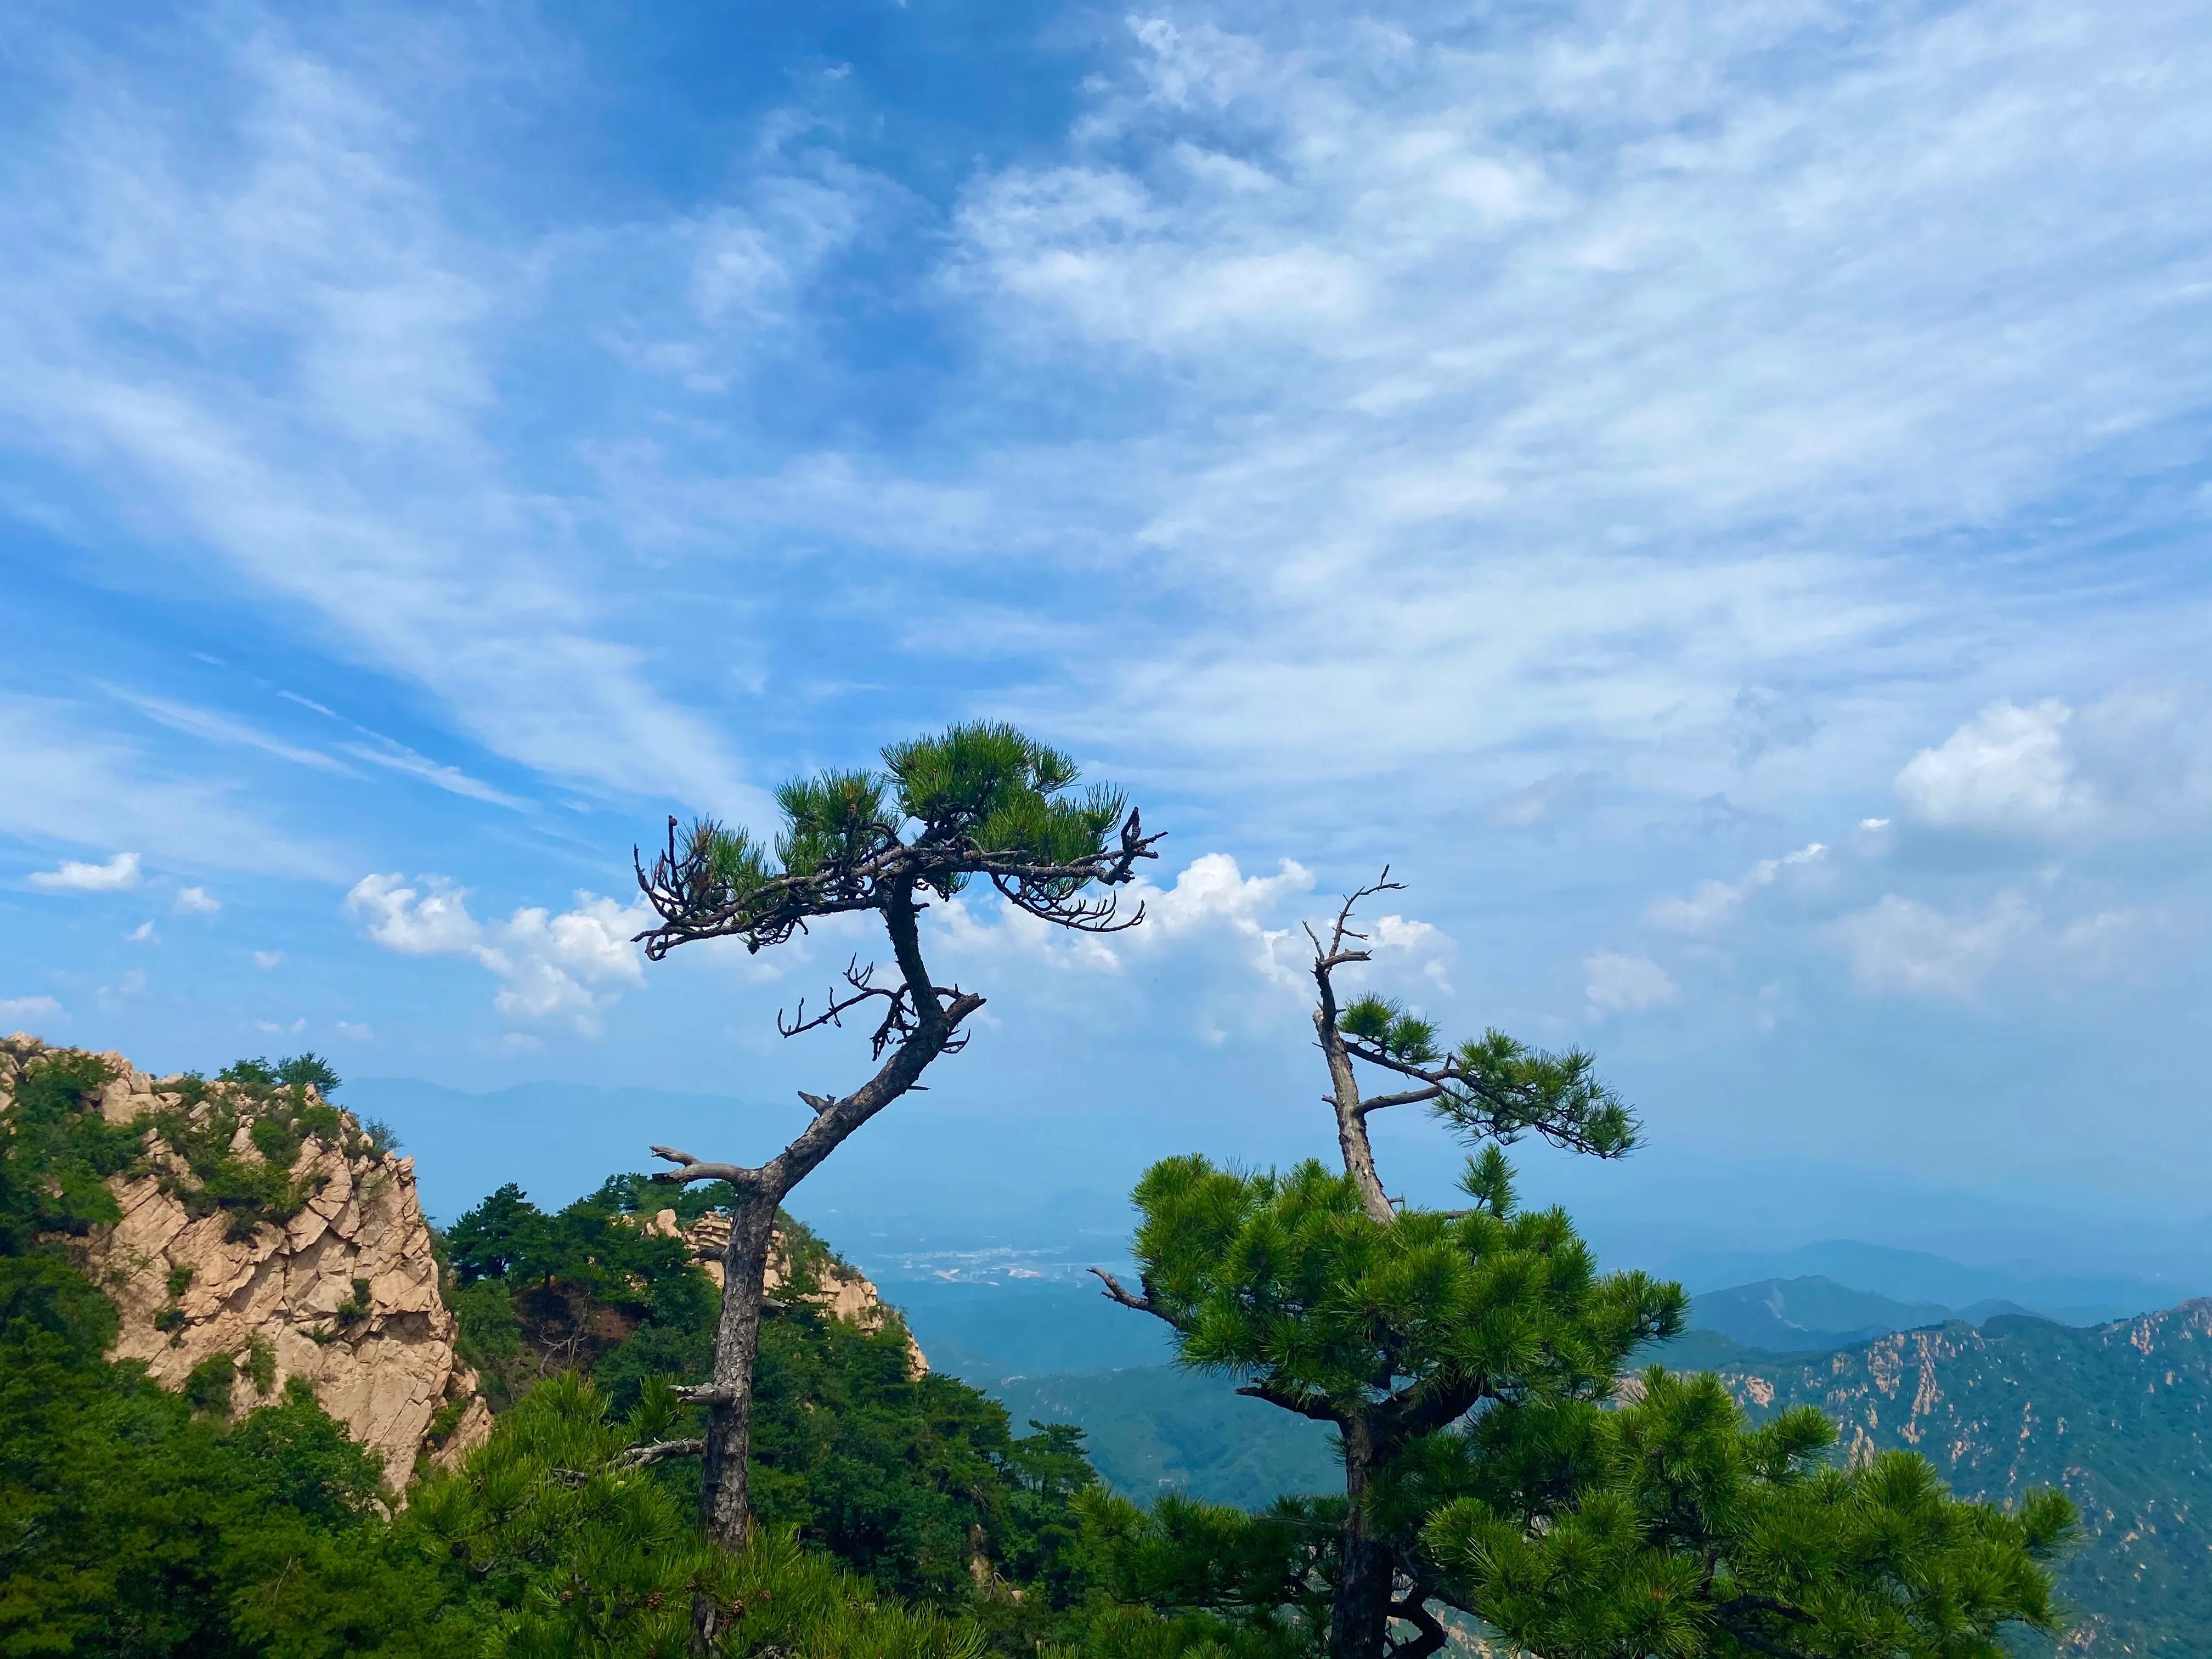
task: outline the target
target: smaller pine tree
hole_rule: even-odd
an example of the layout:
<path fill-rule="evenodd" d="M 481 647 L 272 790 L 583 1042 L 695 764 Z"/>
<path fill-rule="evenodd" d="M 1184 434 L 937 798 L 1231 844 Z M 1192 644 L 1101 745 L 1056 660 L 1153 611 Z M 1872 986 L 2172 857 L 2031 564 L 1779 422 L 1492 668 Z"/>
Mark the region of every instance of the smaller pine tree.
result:
<path fill-rule="evenodd" d="M 1184 1364 L 1236 1377 L 1240 1392 L 1335 1426 L 1346 1477 L 1341 1498 L 1300 1500 L 1262 1518 L 1165 1506 L 1146 1523 L 1121 1516 L 1109 1557 L 1154 1602 L 1215 1621 L 1228 1648 L 1268 1652 L 1304 1635 L 1334 1659 L 1427 1659 L 1449 1640 L 1443 1613 L 1453 1609 L 1552 1659 L 1762 1655 L 1793 1659 L 1996 1659 L 2007 1624 L 2053 1627 L 2050 1559 L 2070 1534 L 2072 1506 L 2057 1492 L 2033 1495 L 2014 1515 L 1951 1499 L 1923 1458 L 1897 1453 L 1852 1471 L 1827 1462 L 1834 1430 L 1814 1413 L 1793 1413 L 1754 1431 L 1714 1378 L 1621 1377 L 1637 1349 L 1682 1329 L 1683 1291 L 1635 1272 L 1604 1274 L 1563 1212 L 1519 1209 L 1504 1146 L 1528 1133 L 1602 1158 L 1632 1150 L 1638 1127 L 1583 1054 L 1537 1052 L 1495 1030 L 1445 1051 L 1427 1020 L 1373 996 L 1340 1003 L 1334 976 L 1369 957 L 1352 924 L 1356 902 L 1392 885 L 1385 880 L 1348 898 L 1326 937 L 1315 933 L 1316 1030 L 1329 1074 L 1343 1167 L 1243 1174 L 1191 1156 L 1156 1164 L 1136 1188 L 1138 1291 L 1101 1273 L 1109 1297 L 1165 1321 Z M 1367 1132 L 1373 1112 L 1422 1103 L 1474 1144 L 1458 1210 L 1402 1209 L 1385 1196 Z M 1362 1072 L 1391 1079 L 1381 1093 L 1364 1092 Z"/>

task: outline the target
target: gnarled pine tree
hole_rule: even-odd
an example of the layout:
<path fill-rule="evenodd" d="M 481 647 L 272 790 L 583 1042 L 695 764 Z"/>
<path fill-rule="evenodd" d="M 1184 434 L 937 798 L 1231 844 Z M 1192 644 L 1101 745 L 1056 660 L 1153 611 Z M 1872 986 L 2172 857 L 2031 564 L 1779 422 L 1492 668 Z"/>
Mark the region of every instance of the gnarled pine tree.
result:
<path fill-rule="evenodd" d="M 748 1471 L 751 1389 L 772 1227 L 781 1200 L 850 1135 L 913 1087 L 933 1060 L 964 1045 L 966 1023 L 985 1003 L 981 994 L 936 982 L 925 960 L 919 919 L 932 896 L 946 900 L 981 877 L 1018 909 L 1051 925 L 1097 933 L 1135 926 L 1144 912 L 1119 915 L 1115 896 L 1086 890 L 1126 884 L 1157 842 L 1117 791 L 1097 787 L 1076 793 L 1077 770 L 1068 757 L 1002 724 L 970 724 L 884 749 L 883 771 L 823 772 L 778 790 L 785 829 L 769 849 L 740 830 L 702 821 L 683 832 L 671 819 L 666 849 L 637 878 L 662 922 L 638 937 L 653 961 L 693 940 L 734 937 L 754 952 L 782 944 L 823 917 L 872 913 L 887 934 L 896 969 L 884 984 L 856 961 L 823 1012 L 778 1023 L 786 1037 L 824 1026 L 864 1009 L 878 1018 L 872 1037 L 875 1073 L 848 1093 L 801 1095 L 813 1118 L 779 1153 L 757 1167 L 705 1160 L 663 1146 L 651 1151 L 676 1167 L 654 1177 L 666 1182 L 727 1182 L 734 1193 L 711 1381 L 682 1395 L 708 1410 L 706 1436 L 640 1449 L 636 1461 L 704 1454 L 703 1521 L 714 1539 L 735 1547 L 749 1530 Z"/>
<path fill-rule="evenodd" d="M 1385 879 L 1348 897 L 1327 936 L 1313 935 L 1318 1042 L 1326 1063 L 1344 1168 L 1243 1175 L 1188 1157 L 1155 1164 L 1137 1188 L 1139 1292 L 1100 1271 L 1110 1298 L 1167 1322 L 1183 1363 L 1243 1378 L 1239 1391 L 1336 1427 L 1346 1476 L 1343 1497 L 1285 1500 L 1267 1517 L 1170 1507 L 1151 1519 L 1118 1516 L 1115 1549 L 1139 1579 L 1182 1587 L 1154 1602 L 1228 1620 L 1261 1638 L 1257 1651 L 1323 1645 L 1332 1659 L 1426 1659 L 1449 1639 L 1438 1609 L 1455 1608 L 1556 1659 L 1996 1656 L 2005 1621 L 2052 1627 L 2049 1559 L 2072 1522 L 2063 1495 L 2039 1494 L 2015 1516 L 1952 1499 L 1917 1456 L 1844 1472 L 1824 1463 L 1833 1429 L 1808 1413 L 1754 1431 L 1712 1378 L 1690 1386 L 1648 1370 L 1629 1409 L 1618 1407 L 1620 1373 L 1638 1346 L 1680 1331 L 1686 1302 L 1680 1287 L 1632 1273 L 1602 1275 L 1564 1212 L 1518 1211 L 1502 1146 L 1532 1133 L 1557 1146 L 1607 1158 L 1631 1150 L 1637 1126 L 1583 1053 L 1537 1053 L 1493 1030 L 1445 1053 L 1431 1024 L 1374 996 L 1341 1002 L 1334 975 L 1369 957 L 1351 921 L 1358 902 L 1395 886 Z M 1374 1111 L 1424 1103 L 1481 1149 L 1463 1179 L 1468 1209 L 1402 1209 L 1384 1194 L 1367 1132 Z M 1194 1535 L 1206 1537 L 1205 1562 L 1173 1567 Z M 1393 1079 L 1383 1093 L 1363 1092 L 1362 1067 Z"/>

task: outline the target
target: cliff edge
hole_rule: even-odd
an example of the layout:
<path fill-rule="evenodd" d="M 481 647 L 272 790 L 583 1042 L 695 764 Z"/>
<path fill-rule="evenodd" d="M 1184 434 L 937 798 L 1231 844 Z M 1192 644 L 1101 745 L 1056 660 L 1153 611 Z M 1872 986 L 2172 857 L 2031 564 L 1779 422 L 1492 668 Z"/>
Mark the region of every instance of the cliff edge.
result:
<path fill-rule="evenodd" d="M 277 1396 L 292 1377 L 307 1382 L 326 1412 L 382 1458 L 389 1484 L 403 1490 L 421 1457 L 450 1465 L 489 1434 L 490 1414 L 455 1348 L 456 1321 L 442 1298 L 429 1228 L 418 1205 L 412 1159 L 392 1154 L 311 1086 L 147 1075 L 118 1054 L 103 1054 L 96 1106 L 109 1124 L 144 1127 L 137 1159 L 107 1181 L 121 1219 L 94 1228 L 77 1245 L 82 1267 L 115 1303 L 121 1326 L 111 1358 L 141 1361 L 163 1386 L 180 1389 L 195 1372 L 228 1362 L 235 1375 L 233 1412 Z M 82 1054 L 20 1034 L 0 1042 L 0 1114 L 11 1109 L 20 1079 L 54 1057 Z"/>

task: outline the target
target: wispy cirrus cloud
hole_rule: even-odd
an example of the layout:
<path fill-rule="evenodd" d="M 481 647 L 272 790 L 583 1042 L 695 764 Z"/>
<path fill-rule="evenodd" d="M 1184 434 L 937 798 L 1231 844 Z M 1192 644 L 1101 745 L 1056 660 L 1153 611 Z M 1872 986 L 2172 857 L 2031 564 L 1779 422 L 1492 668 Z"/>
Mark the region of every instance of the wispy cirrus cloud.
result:
<path fill-rule="evenodd" d="M 489 360 L 503 292 L 529 291 L 520 265 L 454 230 L 423 176 L 410 119 L 377 89 L 342 75 L 264 19 L 240 18 L 203 36 L 203 122 L 124 61 L 101 76 L 54 81 L 0 191 L 0 220 L 14 245 L 42 249 L 0 283 L 13 326 L 0 329 L 0 423 L 56 461 L 100 465 L 119 484 L 106 508 L 132 531 L 182 538 L 204 559 L 355 653 L 430 690 L 456 724 L 497 750 L 551 775 L 638 793 L 678 792 L 723 805 L 745 799 L 735 762 L 715 729 L 657 689 L 645 650 L 605 629 L 598 584 L 560 553 L 562 511 L 514 482 L 481 424 L 494 404 Z M 148 708 L 207 736 L 256 741 L 188 710 Z M 310 765 L 308 750 L 270 749 Z"/>

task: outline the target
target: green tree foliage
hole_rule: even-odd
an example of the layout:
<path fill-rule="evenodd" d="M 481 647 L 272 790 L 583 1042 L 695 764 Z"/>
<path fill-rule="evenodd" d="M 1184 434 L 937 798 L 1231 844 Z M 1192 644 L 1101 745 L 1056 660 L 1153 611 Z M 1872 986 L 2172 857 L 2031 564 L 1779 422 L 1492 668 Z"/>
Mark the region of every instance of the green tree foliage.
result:
<path fill-rule="evenodd" d="M 1952 1499 L 1922 1458 L 1895 1453 L 1856 1471 L 1832 1466 L 1832 1425 L 1808 1411 L 1753 1431 L 1717 1381 L 1648 1371 L 1624 1399 L 1618 1379 L 1634 1350 L 1681 1330 L 1683 1292 L 1635 1273 L 1603 1274 L 1562 1211 L 1520 1211 L 1501 1144 L 1530 1131 L 1576 1151 L 1616 1157 L 1636 1143 L 1637 1125 L 1583 1054 L 1540 1054 L 1494 1031 L 1446 1054 L 1430 1023 L 1376 997 L 1339 1004 L 1334 974 L 1367 957 L 1350 925 L 1356 894 L 1316 945 L 1316 1029 L 1329 1073 L 1345 1168 L 1240 1174 L 1191 1157 L 1157 1164 L 1136 1188 L 1140 1295 L 1102 1273 L 1112 1297 L 1168 1322 L 1184 1364 L 1239 1379 L 1243 1392 L 1336 1426 L 1346 1479 L 1342 1498 L 1287 1503 L 1264 1517 L 1182 1505 L 1116 1523 L 1117 1585 L 1181 1617 L 1213 1620 L 1225 1644 L 1304 1640 L 1338 1659 L 1424 1659 L 1448 1641 L 1441 1610 L 1455 1608 L 1552 1659 L 1692 1659 L 1692 1655 L 1978 1659 L 2000 1653 L 2007 1625 L 2052 1628 L 2051 1559 L 2074 1524 L 2068 1500 L 2045 1492 L 2010 1514 Z M 1402 1209 L 1383 1196 L 1366 1131 L 1373 1111 L 1422 1103 L 1480 1146 L 1462 1181 L 1468 1205 L 1453 1212 Z M 1354 1061 L 1394 1076 L 1387 1093 L 1364 1094 Z"/>
<path fill-rule="evenodd" d="M 454 1473 L 421 1482 L 390 1543 L 393 1553 L 436 1564 L 455 1602 L 454 1622 L 476 1626 L 485 1652 L 511 1659 L 677 1656 L 687 1650 L 694 1596 L 707 1595 L 721 1613 L 718 1651 L 731 1655 L 783 1653 L 798 1659 L 961 1659 L 981 1650 L 981 1633 L 933 1609 L 909 1610 L 823 1558 L 804 1552 L 788 1530 L 765 1530 L 749 1550 L 732 1555 L 707 1542 L 685 1499 L 629 1459 L 668 1429 L 678 1409 L 664 1387 L 650 1390 L 628 1417 L 617 1418 L 605 1397 L 578 1373 L 550 1377 L 502 1419 L 494 1437 Z"/>
<path fill-rule="evenodd" d="M 186 1659 L 331 1659 L 362 1654 L 409 1659 L 528 1659 L 553 1655 L 643 1659 L 686 1651 L 693 1596 L 708 1595 L 723 1614 L 715 1654 L 797 1659 L 962 1659 L 983 1649 L 985 1627 L 938 1608 L 910 1608 L 782 1529 L 769 1528 L 734 1555 L 707 1543 L 684 1490 L 696 1469 L 643 1464 L 636 1448 L 670 1431 L 681 1410 L 657 1377 L 632 1378 L 620 1411 L 580 1372 L 556 1373 L 507 1415 L 461 1470 L 417 1482 L 409 1507 L 392 1519 L 377 1462 L 321 1410 L 302 1382 L 232 1420 L 241 1391 L 270 1392 L 273 1352 L 214 1356 L 173 1394 L 134 1364 L 106 1361 L 117 1314 L 69 1255 L 70 1237 L 116 1214 L 100 1176 L 130 1168 L 137 1135 L 110 1133 L 96 1107 L 106 1068 L 87 1057 L 62 1054 L 35 1059 L 0 1123 L 0 1655 Z M 502 1206 L 538 1255 L 501 1245 L 496 1257 L 533 1275 L 524 1294 L 582 1269 L 586 1285 L 625 1294 L 643 1330 L 655 1319 L 711 1322 L 711 1286 L 618 1215 L 619 1191 L 563 1218 Z M 994 1457 L 988 1431 L 957 1470 L 969 1482 L 995 1478 L 1000 1508 L 1029 1516 L 1028 1545 L 1066 1521 L 1069 1495 L 1089 1474 L 1064 1430 Z M 248 1066 L 224 1086 L 283 1091 Z M 882 1415 L 861 1385 L 840 1403 Z M 479 1275 L 476 1290 L 513 1298 L 503 1279 Z M 626 1247 L 629 1255 L 593 1263 L 591 1251 Z M 871 1364 L 893 1345 L 872 1339 Z"/>
<path fill-rule="evenodd" d="M 45 1234 L 82 1235 L 97 1223 L 113 1221 L 119 1214 L 105 1180 L 129 1167 L 137 1157 L 143 1135 L 127 1127 L 106 1124 L 94 1097 L 111 1075 L 106 1063 L 93 1054 L 64 1052 L 41 1056 L 18 1082 L 0 1136 L 0 1254 L 21 1256 Z"/>
<path fill-rule="evenodd" d="M 1911 1659 L 2002 1659 L 2008 1622 L 2052 1633 L 2059 1626 L 2046 1567 L 2074 1534 L 2074 1506 L 2053 1488 L 2032 1492 L 2014 1512 L 1952 1498 L 1923 1457 L 1892 1450 L 1849 1470 L 1830 1462 L 1835 1425 L 1812 1407 L 1795 1407 L 1754 1431 L 1716 1377 L 1674 1376 L 1654 1366 L 1636 1381 L 1640 1397 L 1614 1411 L 1552 1402 L 1477 1426 L 1465 1484 L 1485 1493 L 1455 1498 L 1425 1522 L 1425 1545 L 1490 1624 L 1547 1659 L 1741 1658 L 1769 1653 L 1907 1656 Z"/>
<path fill-rule="evenodd" d="M 894 1315 L 872 1333 L 823 1314 L 810 1301 L 825 1270 L 849 1271 L 806 1228 L 786 1215 L 778 1224 L 792 1275 L 763 1332 L 757 1365 L 750 1496 L 755 1518 L 825 1549 L 889 1591 L 957 1605 L 991 1603 L 1000 1624 L 1036 1625 L 1003 1618 L 995 1584 L 1021 1587 L 1027 1612 L 1046 1615 L 1080 1597 L 1075 1497 L 1097 1479 L 1082 1454 L 1079 1431 L 1060 1425 L 1016 1438 L 1002 1407 L 954 1377 L 909 1374 L 905 1331 Z M 710 1369 L 714 1310 L 712 1285 L 679 1241 L 642 1231 L 636 1212 L 667 1192 L 635 1176 L 616 1176 L 580 1201 L 549 1216 L 508 1185 L 464 1215 L 445 1237 L 467 1354 L 508 1399 L 543 1375 L 587 1370 L 614 1410 L 631 1412 L 663 1384 L 699 1382 Z M 669 1462 L 654 1476 L 671 1490 L 697 1492 L 696 1464 Z"/>
<path fill-rule="evenodd" d="M 676 1186 L 716 1182 L 729 1188 L 731 1223 L 711 1374 L 694 1396 L 708 1409 L 702 1449 L 702 1512 L 714 1535 L 733 1546 L 749 1531 L 753 1396 L 767 1259 L 778 1208 L 793 1188 L 872 1118 L 915 1087 L 929 1066 L 968 1042 L 967 1023 L 985 1002 L 975 992 L 939 985 L 927 965 L 920 921 L 932 896 L 947 899 L 981 876 L 1011 905 L 1052 926 L 1100 933 L 1136 924 L 1143 911 L 1119 919 L 1110 890 L 1132 881 L 1138 861 L 1158 856 L 1135 812 L 1113 788 L 1078 791 L 1072 758 L 1001 723 L 969 723 L 881 750 L 882 771 L 830 771 L 787 782 L 776 794 L 784 823 L 771 851 L 744 831 L 700 819 L 680 836 L 675 817 L 650 871 L 637 860 L 637 882 L 660 922 L 638 936 L 654 962 L 681 945 L 716 938 L 741 939 L 750 952 L 780 945 L 817 919 L 870 912 L 882 927 L 895 969 L 883 984 L 855 959 L 823 1012 L 778 1024 L 786 1036 L 841 1024 L 848 1012 L 872 1020 L 872 1074 L 843 1095 L 802 1094 L 814 1117 L 796 1137 L 758 1168 L 708 1161 L 665 1146 L 651 1149 L 675 1167 L 658 1178 Z"/>

